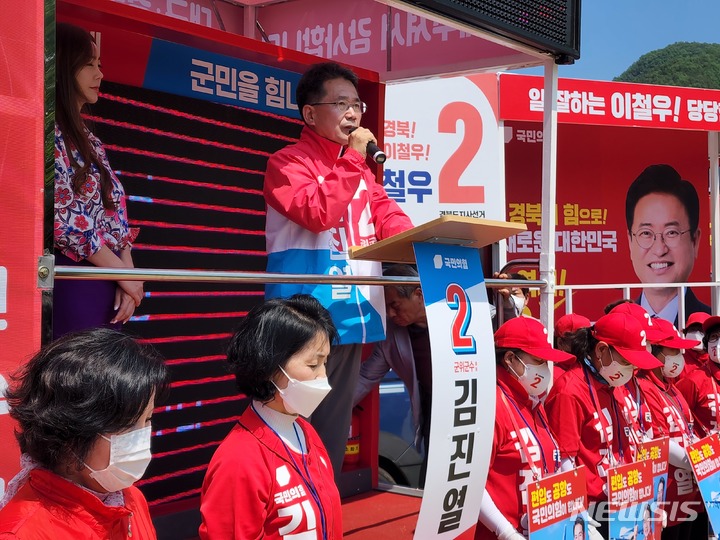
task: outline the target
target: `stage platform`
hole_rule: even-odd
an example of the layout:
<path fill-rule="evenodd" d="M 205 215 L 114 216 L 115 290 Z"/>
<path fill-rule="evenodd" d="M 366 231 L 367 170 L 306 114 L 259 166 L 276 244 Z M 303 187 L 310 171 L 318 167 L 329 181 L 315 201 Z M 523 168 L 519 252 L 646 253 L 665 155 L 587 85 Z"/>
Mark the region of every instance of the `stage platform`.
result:
<path fill-rule="evenodd" d="M 393 487 L 390 491 L 381 489 L 368 491 L 342 500 L 344 540 L 412 540 L 421 503 L 418 490 Z M 154 518 L 159 540 L 198 540 L 197 531 L 200 521 L 199 510 L 199 500 L 194 500 L 193 509 Z M 457 537 L 461 540 L 473 540 L 474 528 Z"/>
<path fill-rule="evenodd" d="M 411 494 L 414 490 L 407 490 L 407 495 L 402 488 L 392 491 L 374 490 L 342 500 L 344 538 L 348 540 L 412 540 L 422 499 L 416 494 Z M 457 538 L 461 540 L 472 540 L 474 535 L 474 528 Z"/>

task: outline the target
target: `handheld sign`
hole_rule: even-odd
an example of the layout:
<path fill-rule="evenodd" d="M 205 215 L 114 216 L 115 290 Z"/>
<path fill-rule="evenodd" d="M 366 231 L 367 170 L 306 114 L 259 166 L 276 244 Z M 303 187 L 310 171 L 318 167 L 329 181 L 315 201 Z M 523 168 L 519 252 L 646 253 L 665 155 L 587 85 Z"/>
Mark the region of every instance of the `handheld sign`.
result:
<path fill-rule="evenodd" d="M 616 467 L 608 470 L 609 529 L 609 538 L 641 538 L 638 534 L 643 534 L 642 538 L 650 538 L 651 525 L 653 516 L 652 508 L 653 490 L 653 480 L 652 465 L 650 460 L 634 462 Z"/>
<path fill-rule="evenodd" d="M 712 527 L 716 531 L 720 530 L 720 435 L 715 433 L 696 442 L 686 447 L 687 453 Z"/>
<path fill-rule="evenodd" d="M 554 540 L 579 537 L 587 538 L 587 527 L 588 523 L 587 506 L 588 501 L 587 497 L 585 467 L 581 466 L 576 469 L 544 477 L 538 481 L 531 484 L 527 489 L 529 540 Z"/>

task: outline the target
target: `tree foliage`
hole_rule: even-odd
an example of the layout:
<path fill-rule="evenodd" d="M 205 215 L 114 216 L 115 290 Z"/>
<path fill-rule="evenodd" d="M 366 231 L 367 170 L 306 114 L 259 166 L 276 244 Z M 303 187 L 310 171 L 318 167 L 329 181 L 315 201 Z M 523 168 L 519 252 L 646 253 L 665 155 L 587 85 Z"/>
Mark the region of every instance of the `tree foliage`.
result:
<path fill-rule="evenodd" d="M 720 89 L 720 44 L 712 43 L 686 42 L 677 42 L 666 47 L 645 54 L 636 61 L 624 72 L 613 80 L 616 81 L 714 89 Z"/>

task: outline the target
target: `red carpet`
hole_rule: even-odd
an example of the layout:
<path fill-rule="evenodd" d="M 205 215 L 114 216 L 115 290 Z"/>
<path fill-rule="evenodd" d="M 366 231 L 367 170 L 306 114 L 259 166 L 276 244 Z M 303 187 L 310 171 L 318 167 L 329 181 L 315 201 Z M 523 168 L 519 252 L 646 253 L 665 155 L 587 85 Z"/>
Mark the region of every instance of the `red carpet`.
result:
<path fill-rule="evenodd" d="M 411 540 L 413 536 L 421 502 L 420 498 L 411 496 L 379 491 L 372 491 L 367 493 L 344 499 L 342 504 L 344 537 L 349 540 Z M 473 540 L 474 528 L 466 533 L 458 537 L 463 540 Z"/>

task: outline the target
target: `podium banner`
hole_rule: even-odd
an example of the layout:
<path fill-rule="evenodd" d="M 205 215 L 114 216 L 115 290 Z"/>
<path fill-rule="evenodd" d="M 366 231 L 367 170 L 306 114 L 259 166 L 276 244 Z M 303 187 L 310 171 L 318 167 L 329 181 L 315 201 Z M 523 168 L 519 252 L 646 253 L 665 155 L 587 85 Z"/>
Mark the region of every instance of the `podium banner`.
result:
<path fill-rule="evenodd" d="M 720 530 L 720 435 L 716 433 L 689 445 L 686 449 L 709 519 L 714 531 Z"/>
<path fill-rule="evenodd" d="M 493 437 L 495 401 L 495 362 L 491 318 L 478 249 L 443 244 L 415 243 L 414 248 L 427 314 L 432 360 L 432 383 L 433 387 L 428 467 L 420 513 L 414 538 L 454 538 L 477 523 L 479 508 L 487 475 Z"/>
<path fill-rule="evenodd" d="M 529 540 L 550 540 L 582 538 L 586 538 L 588 521 L 587 507 L 588 501 L 587 496 L 585 467 L 581 466 L 576 469 L 544 477 L 527 488 Z"/>

